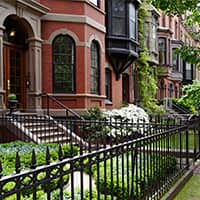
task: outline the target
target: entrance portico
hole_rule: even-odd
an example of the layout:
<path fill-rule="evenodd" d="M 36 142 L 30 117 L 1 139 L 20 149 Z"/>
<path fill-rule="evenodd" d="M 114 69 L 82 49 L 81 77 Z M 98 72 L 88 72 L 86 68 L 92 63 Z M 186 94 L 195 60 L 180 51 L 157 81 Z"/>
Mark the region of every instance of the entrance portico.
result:
<path fill-rule="evenodd" d="M 41 34 L 41 16 L 47 13 L 48 9 L 40 4 L 34 1 L 30 0 L 17 0 L 15 1 L 8 1 L 0 2 L 0 72 L 0 110 L 5 109 L 7 105 L 7 95 L 10 93 L 15 93 L 19 101 L 19 109 L 39 112 L 41 109 L 41 97 L 40 97 L 42 86 L 41 79 L 41 49 L 42 45 Z"/>

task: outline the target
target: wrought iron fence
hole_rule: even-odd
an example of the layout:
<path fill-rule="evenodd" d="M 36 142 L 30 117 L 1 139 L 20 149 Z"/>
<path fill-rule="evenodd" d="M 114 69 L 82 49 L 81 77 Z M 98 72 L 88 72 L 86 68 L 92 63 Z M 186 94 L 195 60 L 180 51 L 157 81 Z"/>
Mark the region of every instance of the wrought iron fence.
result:
<path fill-rule="evenodd" d="M 32 157 L 29 169 L 22 170 L 22 156 L 16 151 L 16 159 L 15 172 L 11 175 L 7 176 L 3 176 L 3 168 L 1 163 L 0 168 L 0 199 L 26 199 L 62 199 L 84 200 L 87 199 L 116 199 L 128 199 L 160 199 L 177 178 L 187 171 L 191 162 L 199 156 L 200 148 L 200 141 L 199 118 L 197 118 L 184 123 L 170 120 L 156 121 L 145 124 L 141 122 L 137 122 L 101 121 L 72 121 L 60 120 L 59 122 L 71 137 L 68 141 L 70 152 L 73 153 L 73 145 L 78 146 L 79 151 L 79 155 L 70 154 L 67 158 L 63 156 L 62 146 L 60 145 L 58 152 L 58 162 L 51 162 L 51 156 L 49 148 L 46 149 L 46 158 L 43 166 L 38 166 L 38 162 L 35 151 L 32 152 Z M 14 130 L 19 131 L 16 135 L 17 140 L 23 138 L 27 142 L 34 141 L 27 137 L 21 137 L 19 129 Z M 5 127 L 5 123 L 12 124 L 16 119 L 6 122 L 6 118 L 2 118 L 0 127 Z M 78 140 L 72 140 L 75 132 L 80 136 Z M 22 120 L 24 117 L 19 117 L 17 121 Z M 51 142 L 57 142 L 52 140 Z"/>

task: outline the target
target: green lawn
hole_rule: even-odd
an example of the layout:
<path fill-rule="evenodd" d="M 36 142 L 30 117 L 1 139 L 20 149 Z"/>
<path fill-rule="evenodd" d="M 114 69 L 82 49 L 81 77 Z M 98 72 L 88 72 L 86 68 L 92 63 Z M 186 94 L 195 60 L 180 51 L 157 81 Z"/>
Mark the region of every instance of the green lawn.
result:
<path fill-rule="evenodd" d="M 193 175 L 183 188 L 174 199 L 175 200 L 199 200 L 200 198 L 200 188 L 199 190 L 200 182 L 200 175 Z"/>
<path fill-rule="evenodd" d="M 162 139 L 161 144 L 162 147 L 164 148 L 168 146 L 168 141 L 170 144 L 170 146 L 171 148 L 180 149 L 180 140 L 181 142 L 181 147 L 182 149 L 186 149 L 186 135 L 185 133 L 181 133 L 181 134 L 182 135 L 178 134 L 171 136 L 169 140 L 167 139 L 169 138 Z M 194 138 L 194 134 L 190 133 L 189 134 L 189 138 L 188 136 L 189 142 L 189 149 L 192 150 L 194 149 L 195 143 L 194 145 L 195 140 Z"/>

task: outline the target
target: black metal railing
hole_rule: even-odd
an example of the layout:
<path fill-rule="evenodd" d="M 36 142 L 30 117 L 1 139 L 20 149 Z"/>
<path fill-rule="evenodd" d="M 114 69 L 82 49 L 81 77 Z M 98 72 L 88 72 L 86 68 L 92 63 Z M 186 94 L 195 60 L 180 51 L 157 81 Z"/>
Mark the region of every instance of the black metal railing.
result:
<path fill-rule="evenodd" d="M 186 109 L 180 105 L 179 105 L 172 100 L 172 108 L 176 110 L 181 114 L 191 115 L 191 113 Z"/>
<path fill-rule="evenodd" d="M 75 119 L 79 119 L 84 120 L 84 118 L 77 113 L 73 111 L 73 110 L 69 108 L 59 100 L 53 96 L 51 96 L 51 95 L 47 93 L 43 93 L 42 96 L 44 98 L 46 98 L 46 114 L 49 115 L 50 115 L 50 102 L 51 102 L 58 105 L 59 106 L 63 109 L 65 110 L 65 115 L 67 119 L 70 116 L 74 117 Z"/>
<path fill-rule="evenodd" d="M 128 199 L 160 199 L 162 196 L 177 179 L 189 169 L 190 164 L 199 157 L 200 147 L 200 130 L 199 119 L 197 117 L 189 121 L 180 122 L 169 120 L 159 118 L 159 123 L 156 118 L 149 123 L 135 122 L 109 121 L 87 121 L 77 120 L 59 121 L 59 123 L 66 127 L 69 133 L 75 132 L 88 144 L 87 148 L 81 144 L 75 144 L 72 138 L 68 141 L 69 148 L 69 152 L 73 152 L 74 145 L 78 145 L 79 153 L 76 157 L 73 153 L 64 158 L 61 145 L 58 150 L 58 161 L 51 162 L 52 157 L 47 146 L 45 164 L 39 167 L 35 151 L 33 151 L 29 169 L 22 170 L 23 158 L 20 153 L 16 153 L 16 159 L 15 172 L 11 175 L 3 176 L 3 160 L 1 160 L 0 171 L 0 199 L 4 199 L 8 197 L 15 199 L 59 199 L 71 199 L 75 200 L 80 199 Z M 2 123 L 3 118 L 2 116 L 0 126 L 5 128 L 5 122 Z"/>

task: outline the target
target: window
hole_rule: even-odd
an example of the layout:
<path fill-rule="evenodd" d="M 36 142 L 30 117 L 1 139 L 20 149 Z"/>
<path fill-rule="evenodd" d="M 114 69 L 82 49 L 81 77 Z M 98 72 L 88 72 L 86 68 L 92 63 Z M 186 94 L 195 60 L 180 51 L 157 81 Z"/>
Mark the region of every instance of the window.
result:
<path fill-rule="evenodd" d="M 187 80 L 191 80 L 194 78 L 192 76 L 193 72 L 192 68 L 192 64 L 188 63 L 186 63 L 185 66 L 185 79 Z"/>
<path fill-rule="evenodd" d="M 53 90 L 54 92 L 65 93 L 75 92 L 75 47 L 74 42 L 72 38 L 66 35 L 59 35 L 61 36 L 56 37 L 53 42 Z"/>
<path fill-rule="evenodd" d="M 99 53 L 99 46 L 97 42 L 93 41 L 90 48 L 90 54 L 91 70 L 90 74 L 91 82 L 91 93 L 94 94 L 99 94 L 100 92 L 99 86 L 100 78 L 100 66 L 99 59 L 100 61 L 99 56 L 100 56 Z"/>
<path fill-rule="evenodd" d="M 177 48 L 173 48 L 172 51 L 172 63 L 174 70 L 179 71 L 179 56 L 176 51 L 177 51 Z"/>
<path fill-rule="evenodd" d="M 175 25 L 175 39 L 178 39 L 178 22 L 176 20 Z"/>
<path fill-rule="evenodd" d="M 136 19 L 136 9 L 134 4 L 130 3 L 129 6 L 129 30 L 130 38 L 137 40 L 136 39 L 136 24 L 137 26 Z"/>
<path fill-rule="evenodd" d="M 152 42 L 152 50 L 155 51 L 157 50 L 157 26 L 156 19 L 157 18 L 153 17 L 151 26 L 152 30 L 152 39 L 149 40 Z"/>
<path fill-rule="evenodd" d="M 172 26 L 172 16 L 169 16 L 169 27 L 171 30 Z"/>
<path fill-rule="evenodd" d="M 166 26 L 166 22 L 165 15 L 163 15 L 162 18 L 162 26 L 165 27 Z"/>
<path fill-rule="evenodd" d="M 170 83 L 169 86 L 168 90 L 169 88 L 169 97 L 173 97 L 173 84 Z"/>
<path fill-rule="evenodd" d="M 178 92 L 178 88 L 179 87 L 175 86 L 175 98 L 178 98 L 179 96 Z"/>
<path fill-rule="evenodd" d="M 89 0 L 90 2 L 97 6 L 99 6 L 99 0 Z"/>
<path fill-rule="evenodd" d="M 112 88 L 111 84 L 112 78 L 111 80 L 112 74 L 110 69 L 106 69 L 105 72 L 105 89 L 106 99 L 111 101 L 112 99 L 111 92 L 112 92 L 111 88 Z"/>
<path fill-rule="evenodd" d="M 162 64 L 166 64 L 166 39 L 164 38 L 159 38 L 158 44 L 159 48 L 159 63 Z"/>
<path fill-rule="evenodd" d="M 112 34 L 115 35 L 125 35 L 126 33 L 126 13 L 125 0 L 113 0 L 112 3 Z"/>

